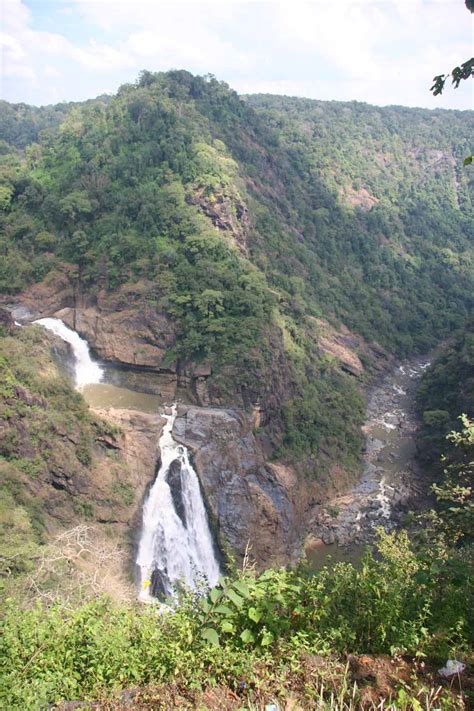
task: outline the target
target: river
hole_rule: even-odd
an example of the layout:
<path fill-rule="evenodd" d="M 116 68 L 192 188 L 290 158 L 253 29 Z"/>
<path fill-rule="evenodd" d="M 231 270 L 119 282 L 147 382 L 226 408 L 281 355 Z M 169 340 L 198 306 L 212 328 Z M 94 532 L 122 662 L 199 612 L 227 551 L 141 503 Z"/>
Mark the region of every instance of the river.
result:
<path fill-rule="evenodd" d="M 372 542 L 376 527 L 382 526 L 387 530 L 392 530 L 401 524 L 410 506 L 422 498 L 426 486 L 415 460 L 417 420 L 415 412 L 415 395 L 420 379 L 430 360 L 426 357 L 409 360 L 399 365 L 371 390 L 368 401 L 367 416 L 364 432 L 366 437 L 363 472 L 360 480 L 349 493 L 335 497 L 319 511 L 312 527 L 314 535 L 306 549 L 307 558 L 314 567 L 318 568 L 331 557 L 333 561 L 344 560 L 356 561 L 361 555 L 366 544 Z"/>

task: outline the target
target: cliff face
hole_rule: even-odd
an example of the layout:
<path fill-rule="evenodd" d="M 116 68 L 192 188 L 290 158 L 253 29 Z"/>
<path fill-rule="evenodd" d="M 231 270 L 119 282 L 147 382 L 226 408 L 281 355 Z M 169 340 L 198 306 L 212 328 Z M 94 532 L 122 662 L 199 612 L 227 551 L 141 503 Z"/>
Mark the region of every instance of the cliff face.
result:
<path fill-rule="evenodd" d="M 255 560 L 260 568 L 296 560 L 300 554 L 305 515 L 308 509 L 308 490 L 300 486 L 294 471 L 284 465 L 267 462 L 263 451 L 253 431 L 253 418 L 241 411 L 212 408 L 204 408 L 180 406 L 173 430 L 173 437 L 191 450 L 214 526 L 224 550 L 230 550 L 241 562 L 248 544 L 251 558 Z"/>
<path fill-rule="evenodd" d="M 92 292 L 80 286 L 71 270 L 64 266 L 45 282 L 34 286 L 15 298 L 13 314 L 24 308 L 29 315 L 29 320 L 50 316 L 57 317 L 87 340 L 100 359 L 111 362 L 117 366 L 137 367 L 157 371 L 176 371 L 176 363 L 163 368 L 163 360 L 166 353 L 174 344 L 175 336 L 171 322 L 153 303 L 153 285 L 147 282 L 125 285 L 113 292 L 102 291 Z M 11 299 L 3 297 L 3 301 L 8 303 Z"/>

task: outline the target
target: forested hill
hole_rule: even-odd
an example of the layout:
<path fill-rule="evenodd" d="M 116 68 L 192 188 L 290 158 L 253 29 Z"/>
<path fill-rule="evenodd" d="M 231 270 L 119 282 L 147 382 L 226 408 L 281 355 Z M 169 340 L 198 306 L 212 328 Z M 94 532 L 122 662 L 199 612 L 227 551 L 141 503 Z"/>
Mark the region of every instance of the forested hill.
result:
<path fill-rule="evenodd" d="M 424 348 L 454 323 L 463 322 L 472 261 L 469 244 L 472 239 L 472 172 L 462 167 L 462 158 L 472 150 L 473 112 L 419 110 L 400 107 L 378 108 L 359 103 L 323 102 L 275 96 L 248 96 L 244 102 L 223 84 L 180 72 L 152 75 L 144 72 L 137 86 L 125 85 L 114 99 L 38 109 L 2 104 L 2 139 L 23 146 L 38 135 L 40 148 L 26 150 L 30 171 L 23 170 L 20 184 L 13 168 L 5 171 L 4 185 L 15 183 L 8 224 L 28 212 L 38 224 L 20 226 L 23 236 L 6 245 L 8 252 L 32 255 L 42 264 L 15 285 L 20 289 L 28 279 L 42 277 L 46 269 L 44 253 L 72 260 L 90 246 L 89 273 L 97 269 L 96 262 L 106 251 L 111 282 L 130 278 L 131 263 L 147 257 L 141 243 L 145 239 L 149 256 L 158 254 L 157 235 L 170 237 L 165 209 L 180 199 L 168 195 L 180 182 L 188 196 L 201 192 L 208 202 L 228 197 L 238 213 L 237 193 L 248 203 L 251 232 L 248 239 L 251 259 L 284 296 L 304 301 L 307 308 L 336 316 L 363 334 L 398 349 Z M 66 238 L 60 246 L 34 239 L 42 227 Z M 56 122 L 63 125 L 55 139 L 50 130 L 34 132 L 33 125 L 53 127 Z M 83 228 L 85 244 L 72 245 L 72 229 Z M 51 208 L 55 193 L 61 196 L 61 205 Z M 3 289 L 13 286 L 7 272 Z M 89 246 L 88 231 L 93 223 L 94 235 Z M 18 264 L 20 271 L 29 271 L 25 264 Z M 105 243 L 105 231 L 114 244 Z M 146 272 L 144 263 L 134 272 Z M 27 125 L 26 137 L 18 139 Z"/>
<path fill-rule="evenodd" d="M 40 141 L 40 133 L 44 141 L 48 132 L 54 133 L 65 119 L 70 111 L 77 106 L 84 106 L 97 100 L 90 100 L 81 104 L 74 102 L 38 107 L 31 106 L 23 103 L 13 104 L 0 100 L 0 138 L 18 149 L 23 149 L 30 144 Z M 109 97 L 104 95 L 98 99 L 102 102 L 107 102 Z"/>
<path fill-rule="evenodd" d="M 472 303 L 474 213 L 471 168 L 462 168 L 462 158 L 472 151 L 474 113 L 373 107 L 358 103 L 342 104 L 267 96 L 241 98 L 224 83 L 180 70 L 162 74 L 142 73 L 136 84 L 122 86 L 115 97 L 48 109 L 1 106 L 5 130 L 1 153 L 1 238 L 0 289 L 7 294 L 22 292 L 30 283 L 48 278 L 50 284 L 61 265 L 73 264 L 71 275 L 88 294 L 140 284 L 136 291 L 172 322 L 175 336 L 166 362 L 210 360 L 219 394 L 247 387 L 253 399 L 279 377 L 283 395 L 288 447 L 313 450 L 332 437 L 353 453 L 359 448 L 358 428 L 362 411 L 349 377 L 323 357 L 317 343 L 324 319 L 400 355 L 425 351 L 465 322 Z M 47 130 L 30 130 L 35 120 Z M 36 142 L 26 146 L 23 136 L 32 136 Z"/>
<path fill-rule="evenodd" d="M 380 108 L 357 102 L 345 103 L 261 95 L 247 97 L 247 101 L 278 137 L 279 148 L 285 150 L 299 178 L 298 225 L 307 242 L 313 234 L 311 247 L 331 277 L 338 279 L 338 288 L 329 295 L 343 319 L 361 333 L 407 351 L 426 348 L 430 340 L 450 323 L 463 321 L 469 296 L 469 275 L 472 271 L 473 212 L 473 171 L 462 168 L 463 158 L 472 151 L 474 112 L 432 111 L 399 107 Z M 451 310 L 452 286 L 457 293 L 458 308 Z M 320 302 L 325 300 L 325 288 L 315 284 Z"/>

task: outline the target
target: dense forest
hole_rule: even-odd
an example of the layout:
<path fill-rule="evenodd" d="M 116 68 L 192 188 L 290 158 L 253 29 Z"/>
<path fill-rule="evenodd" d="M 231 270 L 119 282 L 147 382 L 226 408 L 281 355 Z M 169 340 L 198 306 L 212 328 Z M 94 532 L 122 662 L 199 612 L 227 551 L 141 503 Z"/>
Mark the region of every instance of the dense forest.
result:
<path fill-rule="evenodd" d="M 211 405 L 260 412 L 252 432 L 274 467 L 294 467 L 300 495 L 307 484 L 323 487 L 338 466 L 348 483 L 360 474 L 367 387 L 397 359 L 437 351 L 419 389 L 417 406 L 420 418 L 419 459 L 433 484 L 433 510 L 413 517 L 411 532 L 383 533 L 358 565 L 342 563 L 316 574 L 305 564 L 258 573 L 247 559 L 241 571 L 229 564 L 216 589 L 180 593 L 180 605 L 163 616 L 157 607 L 97 596 L 97 559 L 101 575 L 114 561 L 115 532 L 130 519 L 136 484 L 119 452 L 119 430 L 90 412 L 65 375 L 57 345 L 36 326 L 16 327 L 5 312 L 0 313 L 0 545 L 0 591 L 6 602 L 2 618 L 0 701 L 5 708 L 34 709 L 66 700 L 103 701 L 103 708 L 241 708 L 259 708 L 271 698 L 302 708 L 464 709 L 473 690 L 440 683 L 436 671 L 449 657 L 473 662 L 472 493 L 474 350 L 472 327 L 474 207 L 473 167 L 463 167 L 463 157 L 473 152 L 474 112 L 436 111 L 258 95 L 240 97 L 223 82 L 177 70 L 159 74 L 143 71 L 135 84 L 124 84 L 115 96 L 40 108 L 0 103 L 0 299 L 9 306 L 40 283 L 55 291 L 71 283 L 75 296 L 91 302 L 111 293 L 137 313 L 150 308 L 170 325 L 170 343 L 160 368 L 184 374 L 202 364 Z M 72 519 L 80 524 L 77 540 L 54 538 Z M 99 521 L 104 533 L 99 548 L 88 538 L 89 526 Z"/>
<path fill-rule="evenodd" d="M 136 86 L 124 85 L 115 98 L 45 109 L 8 108 L 4 140 L 24 148 L 27 140 L 17 138 L 23 128 L 32 143 L 21 156 L 4 147 L 2 178 L 7 239 L 3 290 L 22 289 L 30 280 L 43 278 L 59 259 L 73 262 L 87 284 L 105 279 L 109 289 L 128 279 L 153 278 L 163 287 L 159 297 L 176 306 L 176 298 L 190 296 L 186 278 L 196 277 L 193 254 L 209 251 L 214 262 L 225 263 L 225 254 L 212 254 L 211 224 L 201 216 L 224 204 L 239 223 L 247 243 L 236 268 L 244 269 L 246 255 L 271 285 L 290 315 L 323 313 L 398 351 L 425 350 L 454 325 L 461 324 L 468 310 L 471 281 L 472 191 L 471 171 L 462 168 L 462 157 L 469 153 L 473 119 L 470 112 L 441 111 L 435 112 L 398 107 L 379 109 L 363 105 L 256 96 L 242 100 L 224 84 L 179 72 L 153 75 L 145 72 Z M 264 301 L 263 282 L 254 269 L 247 295 L 249 315 L 253 315 L 251 293 Z M 181 346 L 185 354 L 195 354 L 206 348 L 193 333 Z M 226 304 L 221 321 L 243 318 Z M 207 288 L 217 291 L 223 275 L 216 273 Z M 226 328 L 216 336 L 222 349 L 229 334 Z M 184 248 L 191 236 L 205 242 L 200 251 L 199 244 Z M 240 305 L 239 283 L 228 285 Z M 193 319 L 199 319 L 199 310 L 193 301 Z"/>

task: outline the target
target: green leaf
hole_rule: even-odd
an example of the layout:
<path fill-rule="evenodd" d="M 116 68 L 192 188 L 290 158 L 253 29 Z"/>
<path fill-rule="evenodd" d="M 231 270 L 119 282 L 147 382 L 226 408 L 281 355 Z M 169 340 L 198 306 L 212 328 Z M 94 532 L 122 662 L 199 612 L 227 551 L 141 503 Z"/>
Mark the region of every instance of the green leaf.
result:
<path fill-rule="evenodd" d="M 236 581 L 233 585 L 234 588 L 245 598 L 251 597 L 250 596 L 250 590 L 248 586 L 244 582 L 240 581 Z"/>
<path fill-rule="evenodd" d="M 227 620 L 223 620 L 220 626 L 221 630 L 226 633 L 232 633 L 236 630 L 233 624 Z"/>
<path fill-rule="evenodd" d="M 215 613 L 223 614 L 229 616 L 230 614 L 230 616 L 234 614 L 233 610 L 227 606 L 222 604 L 219 604 L 214 610 Z"/>
<path fill-rule="evenodd" d="M 207 641 L 211 644 L 215 646 L 220 646 L 219 638 L 218 634 L 215 629 L 209 628 L 203 628 L 201 631 L 201 637 Z"/>
<path fill-rule="evenodd" d="M 230 589 L 227 592 L 227 596 L 229 600 L 230 600 L 235 604 L 237 608 L 241 608 L 243 604 L 243 600 L 234 590 Z"/>
<path fill-rule="evenodd" d="M 261 642 L 261 646 L 266 646 L 270 645 L 273 641 L 274 640 L 274 636 L 271 632 L 267 631 L 262 637 Z"/>
<path fill-rule="evenodd" d="M 213 588 L 210 592 L 210 596 L 212 603 L 216 603 L 219 598 L 221 595 L 221 591 L 216 588 Z"/>
<path fill-rule="evenodd" d="M 262 610 L 258 610 L 254 607 L 250 607 L 248 611 L 248 617 L 256 623 L 258 623 L 260 620 L 262 616 Z"/>
<path fill-rule="evenodd" d="M 199 600 L 199 604 L 204 613 L 208 613 L 210 609 L 210 605 L 206 598 L 202 598 Z"/>
<path fill-rule="evenodd" d="M 466 157 L 463 162 L 463 166 L 465 166 L 469 165 L 473 163 L 474 157 L 473 155 L 469 155 L 471 156 Z"/>
<path fill-rule="evenodd" d="M 246 629 L 241 633 L 240 637 L 242 641 L 246 644 L 254 642 L 254 636 L 250 629 Z"/>

